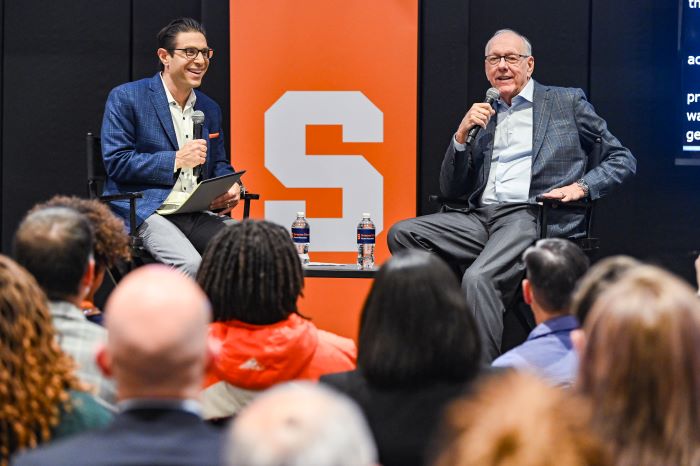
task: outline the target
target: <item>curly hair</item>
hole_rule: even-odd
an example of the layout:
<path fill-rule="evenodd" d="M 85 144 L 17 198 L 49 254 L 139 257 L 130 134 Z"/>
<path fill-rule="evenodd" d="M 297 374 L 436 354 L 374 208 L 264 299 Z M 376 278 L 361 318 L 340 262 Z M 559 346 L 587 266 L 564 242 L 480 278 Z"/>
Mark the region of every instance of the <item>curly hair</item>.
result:
<path fill-rule="evenodd" d="M 44 294 L 33 276 L 10 258 L 0 254 L 0 466 L 6 466 L 12 453 L 22 448 L 33 448 L 39 443 L 48 441 L 51 437 L 53 428 L 58 425 L 62 411 L 72 410 L 68 390 L 73 389 L 83 389 L 82 385 L 74 375 L 74 362 L 59 347 Z"/>
<path fill-rule="evenodd" d="M 73 196 L 56 195 L 45 203 L 38 204 L 31 209 L 29 213 L 51 207 L 65 207 L 73 209 L 86 216 L 92 226 L 95 235 L 94 252 L 94 258 L 97 266 L 107 268 L 114 266 L 118 261 L 131 261 L 131 250 L 123 221 L 112 213 L 108 206 L 95 199 L 86 199 Z"/>
<path fill-rule="evenodd" d="M 197 276 L 197 281 L 211 301 L 215 322 L 235 320 L 257 325 L 266 325 L 282 321 L 292 313 L 300 314 L 297 308 L 297 299 L 301 296 L 304 283 L 301 265 L 289 233 L 284 227 L 267 221 L 257 221 L 248 219 L 225 228 L 210 241 L 204 254 Z"/>

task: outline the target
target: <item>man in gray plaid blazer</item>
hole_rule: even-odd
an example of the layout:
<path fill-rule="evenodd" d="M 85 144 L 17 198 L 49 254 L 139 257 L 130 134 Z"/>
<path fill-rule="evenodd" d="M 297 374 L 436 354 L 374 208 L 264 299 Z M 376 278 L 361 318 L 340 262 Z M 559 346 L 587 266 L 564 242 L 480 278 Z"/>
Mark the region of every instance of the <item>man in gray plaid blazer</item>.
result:
<path fill-rule="evenodd" d="M 467 196 L 468 207 L 402 221 L 393 226 L 387 236 L 391 252 L 406 248 L 419 248 L 433 251 L 464 272 L 461 284 L 480 328 L 485 362 L 490 362 L 500 354 L 504 306 L 512 297 L 523 274 L 520 255 L 538 236 L 537 216 L 539 208 L 534 199 L 539 195 L 567 202 L 601 197 L 635 173 L 637 160 L 608 130 L 605 121 L 597 115 L 582 90 L 541 85 L 531 78 L 535 66 L 529 41 L 514 30 L 504 29 L 496 32 L 485 46 L 485 70 L 488 80 L 501 96 L 494 104 L 476 103 L 468 111 L 449 145 L 442 165 L 440 183 L 442 194 L 448 197 Z M 581 232 L 584 218 L 581 212 L 557 213 L 546 227 L 551 236 L 572 237 Z M 597 137 L 601 139 L 599 164 L 594 167 L 586 166 Z M 474 138 L 474 129 L 480 130 Z"/>

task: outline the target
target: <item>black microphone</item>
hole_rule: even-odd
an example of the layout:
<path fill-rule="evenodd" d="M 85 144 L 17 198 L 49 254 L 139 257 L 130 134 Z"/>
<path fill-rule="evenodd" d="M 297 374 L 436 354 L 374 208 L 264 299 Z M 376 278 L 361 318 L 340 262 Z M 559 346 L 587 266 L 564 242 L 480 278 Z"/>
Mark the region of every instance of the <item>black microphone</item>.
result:
<path fill-rule="evenodd" d="M 493 105 L 494 102 L 500 98 L 500 94 L 497 88 L 492 87 L 487 90 L 486 95 L 484 102 L 490 104 L 488 105 Z M 478 132 L 482 127 L 478 125 L 476 125 L 468 131 L 468 135 L 466 139 L 466 144 L 471 145 L 474 141 Z"/>
<path fill-rule="evenodd" d="M 205 117 L 204 113 L 200 110 L 195 110 L 192 115 L 193 129 L 193 140 L 202 139 L 202 135 Z M 201 175 L 202 164 L 193 168 L 193 173 L 194 177 L 198 179 Z"/>

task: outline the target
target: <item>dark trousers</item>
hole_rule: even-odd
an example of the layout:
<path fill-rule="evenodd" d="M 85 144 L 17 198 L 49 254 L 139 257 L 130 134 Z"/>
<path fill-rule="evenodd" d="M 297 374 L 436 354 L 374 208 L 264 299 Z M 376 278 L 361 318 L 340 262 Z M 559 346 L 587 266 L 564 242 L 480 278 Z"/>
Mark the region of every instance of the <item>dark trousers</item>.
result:
<path fill-rule="evenodd" d="M 437 254 L 463 273 L 461 284 L 469 306 L 474 314 L 482 341 L 484 362 L 489 363 L 500 354 L 505 306 L 512 298 L 523 277 L 524 267 L 520 260 L 523 251 L 538 238 L 537 206 L 523 203 L 489 205 L 464 212 L 460 211 L 444 212 L 401 221 L 391 228 L 388 235 L 389 250 L 393 253 L 403 249 L 423 249 Z"/>

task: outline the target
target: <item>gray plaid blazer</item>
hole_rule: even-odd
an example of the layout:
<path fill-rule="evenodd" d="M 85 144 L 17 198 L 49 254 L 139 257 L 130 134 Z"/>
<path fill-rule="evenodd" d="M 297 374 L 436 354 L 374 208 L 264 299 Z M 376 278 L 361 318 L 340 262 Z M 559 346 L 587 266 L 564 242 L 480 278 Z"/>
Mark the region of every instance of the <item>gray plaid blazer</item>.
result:
<path fill-rule="evenodd" d="M 534 81 L 532 165 L 528 202 L 534 203 L 536 196 L 555 188 L 571 184 L 582 178 L 590 187 L 589 198 L 595 200 L 608 194 L 610 190 L 632 176 L 636 170 L 636 159 L 607 128 L 606 121 L 597 115 L 581 89 L 545 86 Z M 468 201 L 467 211 L 478 206 L 489 176 L 496 123 L 496 118 L 492 118 L 486 128 L 478 134 L 471 151 L 456 152 L 451 141 L 442 164 L 440 179 L 440 186 L 443 196 L 454 198 L 466 196 Z M 583 227 L 583 212 L 560 211 L 552 214 L 547 228 L 550 236 L 569 237 L 581 232 Z M 600 138 L 600 162 L 595 166 L 590 165 L 588 154 L 593 151 L 596 138 Z"/>

